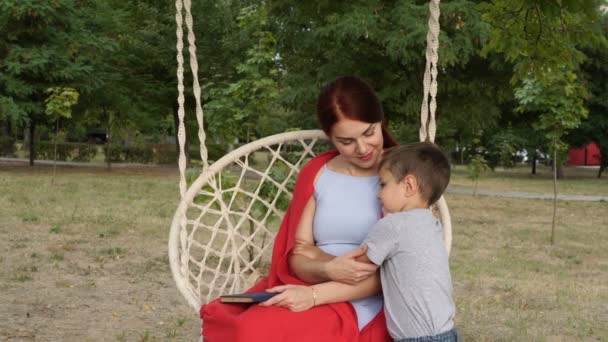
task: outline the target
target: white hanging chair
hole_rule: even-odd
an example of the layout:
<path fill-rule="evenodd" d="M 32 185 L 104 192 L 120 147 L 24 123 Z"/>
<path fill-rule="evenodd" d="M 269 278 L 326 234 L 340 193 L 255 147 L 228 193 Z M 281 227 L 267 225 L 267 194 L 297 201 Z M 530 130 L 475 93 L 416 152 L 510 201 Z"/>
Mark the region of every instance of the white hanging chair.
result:
<path fill-rule="evenodd" d="M 198 75 L 195 40 L 192 28 L 191 0 L 176 0 L 179 118 L 178 139 L 181 149 L 179 159 L 181 201 L 173 218 L 169 240 L 169 254 L 171 270 L 178 288 L 191 307 L 197 312 L 202 305 L 222 294 L 245 291 L 267 272 L 275 236 L 287 204 L 291 198 L 291 189 L 298 175 L 301 166 L 318 152 L 329 148 L 326 135 L 320 130 L 308 130 L 283 133 L 260 139 L 235 150 L 208 166 Z M 190 63 L 192 71 L 203 170 L 196 180 L 186 189 L 185 168 L 186 170 L 184 117 L 183 52 L 183 11 L 185 11 L 189 45 Z M 426 65 L 424 83 L 424 97 L 421 114 L 420 140 L 434 141 L 437 82 L 437 65 L 439 0 L 431 0 L 430 7 L 429 32 L 427 36 Z M 450 214 L 443 196 L 436 204 L 444 229 L 444 240 L 449 253 L 452 239 Z"/>

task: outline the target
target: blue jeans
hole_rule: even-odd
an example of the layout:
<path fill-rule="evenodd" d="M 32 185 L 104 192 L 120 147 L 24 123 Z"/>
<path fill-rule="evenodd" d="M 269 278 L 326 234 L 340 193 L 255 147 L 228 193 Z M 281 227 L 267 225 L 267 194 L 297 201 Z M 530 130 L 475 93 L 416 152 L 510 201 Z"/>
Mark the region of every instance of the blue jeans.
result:
<path fill-rule="evenodd" d="M 462 341 L 457 332 L 455 327 L 448 331 L 437 335 L 431 336 L 416 337 L 414 338 L 407 338 L 394 341 L 396 342 L 462 342 Z"/>

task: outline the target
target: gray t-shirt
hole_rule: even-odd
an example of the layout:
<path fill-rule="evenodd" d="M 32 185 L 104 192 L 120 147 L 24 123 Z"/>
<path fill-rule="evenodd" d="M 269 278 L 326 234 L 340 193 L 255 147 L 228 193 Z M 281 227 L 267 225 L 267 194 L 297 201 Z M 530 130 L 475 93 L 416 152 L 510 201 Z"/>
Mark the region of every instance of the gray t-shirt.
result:
<path fill-rule="evenodd" d="M 390 214 L 379 221 L 371 230 L 363 244 L 368 246 L 367 256 L 374 263 L 381 266 L 381 280 L 385 303 L 385 311 L 389 333 L 394 339 L 398 339 L 437 335 L 452 329 L 455 310 L 452 294 L 452 287 L 448 257 L 443 239 L 441 222 L 427 209 L 416 209 Z"/>

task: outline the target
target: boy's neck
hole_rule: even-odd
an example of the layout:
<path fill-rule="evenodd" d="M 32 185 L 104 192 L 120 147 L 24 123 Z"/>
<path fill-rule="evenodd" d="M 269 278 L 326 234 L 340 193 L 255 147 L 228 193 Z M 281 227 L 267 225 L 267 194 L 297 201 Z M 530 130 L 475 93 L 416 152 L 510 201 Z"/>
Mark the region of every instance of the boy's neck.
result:
<path fill-rule="evenodd" d="M 417 195 L 416 197 L 411 199 L 402 209 L 401 211 L 408 211 L 418 209 L 430 209 L 430 206 L 427 201 L 422 199 L 421 197 Z"/>

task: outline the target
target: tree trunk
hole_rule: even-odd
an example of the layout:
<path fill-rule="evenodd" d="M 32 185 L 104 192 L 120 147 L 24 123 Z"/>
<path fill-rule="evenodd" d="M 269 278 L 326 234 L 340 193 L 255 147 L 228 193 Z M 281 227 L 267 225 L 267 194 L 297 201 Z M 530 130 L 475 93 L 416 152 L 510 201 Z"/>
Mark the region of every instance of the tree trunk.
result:
<path fill-rule="evenodd" d="M 460 141 L 458 141 L 459 151 L 460 165 L 464 165 L 464 149 Z"/>
<path fill-rule="evenodd" d="M 106 131 L 106 150 L 105 157 L 106 165 L 106 169 L 108 172 L 111 171 L 111 156 L 110 158 L 111 150 L 111 120 L 110 116 L 107 112 L 105 104 L 103 106 L 103 113 L 107 120 Z"/>
<path fill-rule="evenodd" d="M 536 175 L 537 157 L 536 152 L 535 154 L 534 152 L 532 159 L 532 164 L 531 162 L 532 168 L 531 174 L 533 175 Z"/>
<path fill-rule="evenodd" d="M 557 147 L 556 143 L 554 143 L 553 168 L 553 183 L 554 187 L 553 210 L 552 220 L 551 237 L 551 245 L 554 245 L 555 235 L 556 218 L 557 200 Z"/>
<path fill-rule="evenodd" d="M 55 184 L 54 183 L 55 178 L 56 174 L 57 158 L 57 151 L 59 132 L 59 118 L 57 118 L 56 123 L 56 134 L 54 144 L 54 158 L 53 169 L 53 173 L 51 181 L 51 185 Z"/>
<path fill-rule="evenodd" d="M 35 149 L 34 142 L 35 122 L 32 120 L 30 124 L 29 131 L 29 164 L 30 166 L 34 166 Z"/>
<path fill-rule="evenodd" d="M 556 164 L 554 166 L 556 169 L 556 173 L 557 179 L 564 179 L 565 177 L 564 168 L 562 163 L 560 161 L 558 164 L 556 160 Z"/>
<path fill-rule="evenodd" d="M 600 178 L 603 172 L 608 166 L 608 144 L 597 144 L 599 145 L 600 153 L 600 166 L 599 168 L 597 177 Z"/>

